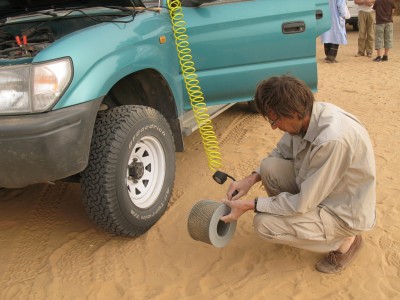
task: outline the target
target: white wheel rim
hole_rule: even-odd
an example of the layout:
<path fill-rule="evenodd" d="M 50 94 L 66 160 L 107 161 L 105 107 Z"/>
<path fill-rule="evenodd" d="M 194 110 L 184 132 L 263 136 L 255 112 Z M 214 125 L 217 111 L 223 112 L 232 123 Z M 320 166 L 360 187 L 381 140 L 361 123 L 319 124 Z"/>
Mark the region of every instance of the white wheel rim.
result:
<path fill-rule="evenodd" d="M 166 163 L 164 151 L 162 145 L 156 138 L 149 136 L 143 138 L 137 143 L 136 143 L 131 153 L 128 163 L 126 181 L 127 190 L 130 198 L 134 205 L 143 209 L 150 207 L 158 198 L 164 183 L 166 167 Z M 129 173 L 129 167 L 132 163 L 143 164 L 144 170 L 143 175 L 138 178 L 132 178 Z"/>

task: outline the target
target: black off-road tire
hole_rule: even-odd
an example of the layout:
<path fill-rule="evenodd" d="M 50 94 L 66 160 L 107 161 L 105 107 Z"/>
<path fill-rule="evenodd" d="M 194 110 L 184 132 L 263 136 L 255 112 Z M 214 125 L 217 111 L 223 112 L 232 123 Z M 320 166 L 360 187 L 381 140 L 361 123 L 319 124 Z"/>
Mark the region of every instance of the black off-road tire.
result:
<path fill-rule="evenodd" d="M 81 174 L 81 186 L 84 204 L 89 215 L 97 225 L 108 232 L 118 235 L 133 236 L 141 235 L 157 222 L 164 212 L 171 196 L 175 177 L 175 146 L 170 128 L 164 117 L 157 111 L 151 108 L 142 106 L 120 106 L 107 111 L 100 112 L 96 122 L 92 140 L 88 166 Z"/>

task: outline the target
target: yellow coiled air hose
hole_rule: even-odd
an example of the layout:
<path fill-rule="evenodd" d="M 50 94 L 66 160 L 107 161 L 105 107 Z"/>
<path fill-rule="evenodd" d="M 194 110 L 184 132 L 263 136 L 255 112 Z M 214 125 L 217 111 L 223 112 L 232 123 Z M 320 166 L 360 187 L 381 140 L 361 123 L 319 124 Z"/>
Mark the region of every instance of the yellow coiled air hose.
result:
<path fill-rule="evenodd" d="M 210 117 L 199 82 L 194 63 L 192 59 L 191 51 L 189 47 L 188 35 L 186 33 L 186 22 L 184 21 L 184 17 L 180 0 L 167 0 L 170 14 L 179 61 L 185 84 L 189 97 L 191 106 L 200 132 L 208 161 L 208 166 L 213 172 L 222 167 L 222 158 L 219 150 L 219 146 Z"/>

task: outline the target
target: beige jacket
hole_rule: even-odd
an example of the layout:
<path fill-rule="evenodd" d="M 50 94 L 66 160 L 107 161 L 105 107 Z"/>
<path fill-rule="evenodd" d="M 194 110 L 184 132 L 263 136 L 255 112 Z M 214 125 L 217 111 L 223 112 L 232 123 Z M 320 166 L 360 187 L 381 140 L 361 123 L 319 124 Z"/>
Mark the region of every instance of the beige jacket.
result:
<path fill-rule="evenodd" d="M 367 131 L 356 117 L 329 103 L 315 102 L 313 108 L 309 127 L 305 136 L 295 136 L 285 133 L 270 156 L 293 160 L 296 178 L 296 182 L 300 192 L 298 194 L 282 193 L 274 197 L 259 198 L 257 207 L 259 211 L 285 216 L 301 214 L 320 206 L 346 223 L 348 227 L 359 230 L 369 230 L 374 226 L 376 215 L 376 169 L 373 148 Z"/>

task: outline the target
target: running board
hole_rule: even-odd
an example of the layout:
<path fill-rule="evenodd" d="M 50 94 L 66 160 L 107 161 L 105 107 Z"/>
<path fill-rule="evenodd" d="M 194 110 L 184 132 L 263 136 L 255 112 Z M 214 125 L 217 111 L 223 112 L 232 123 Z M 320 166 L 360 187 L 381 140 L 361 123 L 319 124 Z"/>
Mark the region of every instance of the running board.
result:
<path fill-rule="evenodd" d="M 193 112 L 194 111 L 190 110 L 185 113 L 182 120 L 182 132 L 184 136 L 188 136 L 189 135 L 193 132 L 198 129 L 198 125 Z M 231 104 L 218 105 L 207 107 L 208 113 L 211 119 L 215 118 L 217 116 L 235 104 L 236 103 L 229 103 Z"/>

